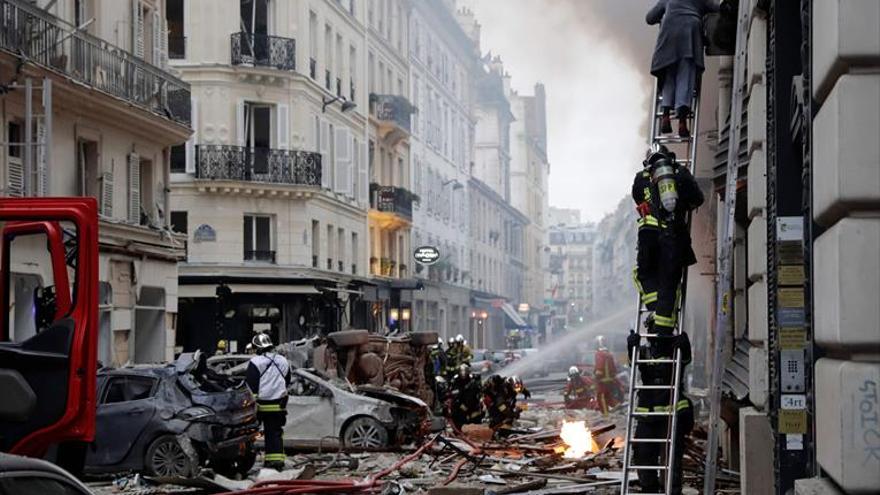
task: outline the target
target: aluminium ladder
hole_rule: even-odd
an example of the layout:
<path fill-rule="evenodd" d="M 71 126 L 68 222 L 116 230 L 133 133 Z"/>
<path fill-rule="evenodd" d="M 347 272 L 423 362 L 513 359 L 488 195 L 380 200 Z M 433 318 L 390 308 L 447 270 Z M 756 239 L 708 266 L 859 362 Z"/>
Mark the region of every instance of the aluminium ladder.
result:
<path fill-rule="evenodd" d="M 654 495 L 671 494 L 672 488 L 677 421 L 676 406 L 680 399 L 679 393 L 682 368 L 680 350 L 676 348 L 672 357 L 664 359 L 640 359 L 639 347 L 636 347 L 630 357 L 630 382 L 624 451 L 623 476 L 620 494 L 624 495 L 632 493 L 649 493 L 630 491 L 631 471 L 652 470 L 660 472 L 665 490 Z M 676 161 L 681 166 L 686 166 L 693 174 L 699 133 L 699 97 L 700 79 L 698 74 L 691 103 L 692 112 L 687 120 L 691 135 L 683 138 L 676 135 L 659 135 L 658 121 L 662 115 L 662 98 L 658 93 L 658 87 L 655 82 L 650 131 L 650 145 L 656 151 L 662 144 L 676 154 Z M 671 385 L 643 385 L 636 378 L 638 364 L 672 365 Z M 634 419 L 647 418 L 652 416 L 662 416 L 668 419 L 665 438 L 636 438 L 633 433 Z M 641 390 L 670 390 L 671 403 L 663 411 L 639 411 L 636 405 L 637 392 Z M 663 445 L 663 458 L 665 462 L 660 465 L 634 465 L 631 458 L 633 451 L 631 446 L 636 443 L 659 443 Z M 676 308 L 676 326 L 673 333 L 677 335 L 681 330 L 683 307 L 686 297 L 687 268 L 685 267 L 680 287 L 681 298 Z M 644 332 L 644 316 L 648 312 L 639 297 L 636 330 L 642 338 L 657 335 Z M 688 229 L 690 226 L 690 212 L 687 216 Z M 679 155 L 687 158 L 680 159 Z"/>

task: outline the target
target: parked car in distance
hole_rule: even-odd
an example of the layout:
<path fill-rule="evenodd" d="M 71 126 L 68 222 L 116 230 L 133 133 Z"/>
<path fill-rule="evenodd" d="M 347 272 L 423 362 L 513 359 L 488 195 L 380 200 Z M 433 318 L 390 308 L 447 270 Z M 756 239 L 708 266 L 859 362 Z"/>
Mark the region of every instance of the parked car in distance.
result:
<path fill-rule="evenodd" d="M 472 351 L 473 357 L 471 364 L 471 370 L 485 378 L 495 373 L 502 367 L 504 359 L 503 352 L 484 349 L 475 349 Z"/>
<path fill-rule="evenodd" d="M 89 489 L 64 469 L 44 460 L 8 454 L 0 453 L 0 495 L 17 495 L 28 494 L 51 495 L 94 495 Z"/>
<path fill-rule="evenodd" d="M 433 430 L 442 429 L 444 425 L 431 417 L 428 405 L 418 398 L 401 393 L 389 388 L 366 385 L 352 387 L 342 381 L 325 379 L 312 370 L 296 369 L 292 374 L 287 407 L 287 418 L 283 439 L 286 447 L 319 445 L 378 450 L 416 440 Z"/>
<path fill-rule="evenodd" d="M 115 472 L 128 470 L 141 471 L 154 476 L 192 476 L 204 464 L 223 474 L 246 473 L 253 466 L 256 456 L 253 444 L 258 432 L 255 398 L 243 383 L 215 373 L 209 369 L 203 355 L 198 352 L 182 354 L 173 365 L 139 365 L 113 369 L 103 369 L 98 372 L 98 393 L 97 420 L 95 440 L 87 450 L 85 470 L 89 473 Z"/>

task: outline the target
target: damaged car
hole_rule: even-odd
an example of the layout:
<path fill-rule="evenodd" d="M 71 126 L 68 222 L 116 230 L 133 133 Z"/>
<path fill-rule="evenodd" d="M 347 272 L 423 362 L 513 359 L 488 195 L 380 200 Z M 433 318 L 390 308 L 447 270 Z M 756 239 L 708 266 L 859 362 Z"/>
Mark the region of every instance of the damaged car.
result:
<path fill-rule="evenodd" d="M 140 365 L 103 369 L 98 372 L 97 383 L 98 404 L 95 440 L 87 449 L 85 472 L 96 474 L 130 470 L 141 471 L 154 476 L 193 476 L 203 464 L 223 474 L 247 473 L 255 462 L 254 441 L 258 433 L 255 398 L 243 383 L 218 374 L 209 368 L 203 355 L 198 352 L 182 354 L 173 365 Z"/>
<path fill-rule="evenodd" d="M 420 399 L 383 387 L 364 385 L 355 387 L 341 381 L 323 378 L 316 372 L 297 368 L 292 374 L 287 409 L 288 414 L 283 439 L 286 447 L 321 446 L 341 446 L 360 449 L 377 450 L 403 444 L 417 439 L 426 434 L 443 428 L 442 419 L 432 418 L 427 404 Z"/>

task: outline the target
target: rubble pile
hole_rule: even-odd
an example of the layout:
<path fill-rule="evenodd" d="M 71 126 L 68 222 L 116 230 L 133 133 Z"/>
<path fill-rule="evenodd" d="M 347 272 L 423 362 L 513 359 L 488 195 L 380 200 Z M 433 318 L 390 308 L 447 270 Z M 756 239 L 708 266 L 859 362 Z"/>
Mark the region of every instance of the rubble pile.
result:
<path fill-rule="evenodd" d="M 289 456 L 284 471 L 254 469 L 244 480 L 231 480 L 205 469 L 198 478 L 187 480 L 156 479 L 141 476 L 136 483 L 107 483 L 93 487 L 98 494 L 233 494 L 237 495 L 297 493 L 335 493 L 442 494 L 446 493 L 513 494 L 618 493 L 622 451 L 621 434 L 626 414 L 619 410 L 604 418 L 594 410 L 567 410 L 533 404 L 532 408 L 523 412 L 516 429 L 495 433 L 485 425 L 466 425 L 463 431 L 450 430 L 425 438 L 423 443 L 385 452 L 357 452 L 347 451 L 302 453 Z M 590 443 L 581 456 L 565 457 L 571 447 L 560 435 L 564 424 L 575 425 L 585 429 L 576 437 L 590 438 Z"/>

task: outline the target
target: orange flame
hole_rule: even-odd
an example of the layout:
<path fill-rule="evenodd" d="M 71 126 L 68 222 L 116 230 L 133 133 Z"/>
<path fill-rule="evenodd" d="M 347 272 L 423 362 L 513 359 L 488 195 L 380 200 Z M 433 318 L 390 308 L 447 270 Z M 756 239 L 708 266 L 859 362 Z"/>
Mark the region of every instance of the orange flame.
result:
<path fill-rule="evenodd" d="M 584 457 L 587 453 L 599 451 L 598 445 L 592 436 L 590 431 L 586 426 L 585 421 L 564 421 L 561 429 L 560 436 L 568 447 L 564 453 L 564 458 L 569 458 L 578 459 Z"/>

